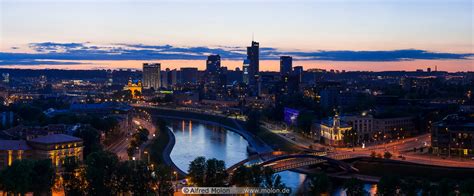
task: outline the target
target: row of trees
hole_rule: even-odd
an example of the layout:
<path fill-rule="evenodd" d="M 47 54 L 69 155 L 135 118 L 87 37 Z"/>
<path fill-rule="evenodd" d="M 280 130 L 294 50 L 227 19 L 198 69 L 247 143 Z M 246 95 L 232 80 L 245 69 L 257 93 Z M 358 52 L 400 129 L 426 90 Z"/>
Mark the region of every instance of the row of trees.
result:
<path fill-rule="evenodd" d="M 249 167 L 243 165 L 236 169 L 230 178 L 225 166 L 225 162 L 221 160 L 211 159 L 206 160 L 204 157 L 198 157 L 190 163 L 187 178 L 189 179 L 188 183 L 195 186 L 204 187 L 223 187 L 236 185 L 242 187 L 251 187 L 274 188 L 285 188 L 285 185 L 281 182 L 281 177 L 268 167 L 263 167 L 256 165 Z"/>
<path fill-rule="evenodd" d="M 460 181 L 456 181 L 451 179 L 441 179 L 440 181 L 434 182 L 426 179 L 410 177 L 402 178 L 398 176 L 383 176 L 377 185 L 377 193 L 381 195 L 406 195 L 410 196 L 419 195 L 420 192 L 423 195 L 474 195 L 474 186 L 473 188 L 474 180 L 472 179 L 468 179 Z"/>
<path fill-rule="evenodd" d="M 17 195 L 18 194 L 23 194 L 28 192 L 32 192 L 36 195 L 51 193 L 51 188 L 55 181 L 55 170 L 50 159 L 40 160 L 25 160 L 17 160 L 13 162 L 11 166 L 4 168 L 0 173 L 0 190 Z"/>
<path fill-rule="evenodd" d="M 140 147 L 141 145 L 147 141 L 148 141 L 149 131 L 148 129 L 140 127 L 136 131 L 132 136 L 132 138 L 128 147 L 127 152 L 128 156 L 132 158 L 135 153 L 136 149 Z"/>
<path fill-rule="evenodd" d="M 32 191 L 35 195 L 49 194 L 55 182 L 62 183 L 66 195 L 76 196 L 85 195 L 117 195 L 123 193 L 132 193 L 135 195 L 145 195 L 149 193 L 157 192 L 166 195 L 173 192 L 171 183 L 172 177 L 170 174 L 171 169 L 165 166 L 150 167 L 147 163 L 140 161 L 129 161 L 119 162 L 118 158 L 114 153 L 103 151 L 99 151 L 90 154 L 83 163 L 79 162 L 75 157 L 69 157 L 64 160 L 62 167 L 63 171 L 57 176 L 55 170 L 49 159 L 43 160 L 28 160 L 26 159 L 14 161 L 12 165 L 6 168 L 0 172 L 0 189 L 8 193 L 17 194 L 24 194 Z"/>
<path fill-rule="evenodd" d="M 444 179 L 434 182 L 426 179 L 410 177 L 388 176 L 383 176 L 377 185 L 377 195 L 405 195 L 409 196 L 422 195 L 474 195 L 474 179 L 468 179 L 461 181 L 457 181 L 450 179 Z M 333 183 L 325 173 L 321 173 L 310 178 L 309 185 L 309 190 L 312 195 L 328 195 L 333 189 Z M 348 196 L 360 196 L 369 194 L 364 189 L 364 184 L 362 181 L 352 177 L 351 179 L 345 180 L 342 186 Z"/>
<path fill-rule="evenodd" d="M 333 189 L 333 184 L 332 182 L 326 174 L 327 173 L 321 173 L 310 177 L 309 184 L 309 192 L 313 195 L 329 195 Z M 367 195 L 367 193 L 364 189 L 364 183 L 356 178 L 350 178 L 343 183 L 342 188 L 346 189 L 346 194 L 349 196 L 360 196 Z"/>

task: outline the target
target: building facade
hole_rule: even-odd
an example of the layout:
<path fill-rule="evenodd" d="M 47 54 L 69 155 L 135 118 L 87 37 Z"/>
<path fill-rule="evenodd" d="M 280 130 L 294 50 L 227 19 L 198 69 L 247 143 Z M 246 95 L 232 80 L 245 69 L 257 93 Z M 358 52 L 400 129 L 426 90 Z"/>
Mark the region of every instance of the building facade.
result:
<path fill-rule="evenodd" d="M 368 142 L 381 141 L 391 139 L 402 139 L 406 137 L 411 135 L 415 130 L 415 117 L 411 116 L 391 117 L 387 117 L 375 116 L 364 112 L 360 115 L 343 116 L 344 121 L 348 123 L 356 133 L 359 143 L 364 143 Z"/>
<path fill-rule="evenodd" d="M 206 62 L 206 72 L 209 73 L 215 73 L 219 71 L 221 67 L 221 60 L 220 55 L 209 55 Z"/>
<path fill-rule="evenodd" d="M 325 144 L 327 145 L 336 146 L 343 146 L 345 145 L 344 141 L 344 137 L 345 133 L 352 130 L 352 127 L 340 119 L 339 115 L 336 114 L 334 117 L 324 121 L 318 122 L 320 123 L 315 123 L 314 128 L 313 134 L 320 137 L 320 141 Z"/>
<path fill-rule="evenodd" d="M 143 66 L 143 87 L 147 89 L 154 88 L 152 89 L 158 90 L 161 86 L 161 64 L 159 63 L 144 63 Z"/>
<path fill-rule="evenodd" d="M 448 116 L 441 121 L 434 123 L 431 127 L 431 143 L 433 150 L 433 154 L 447 156 L 474 157 L 474 115 L 462 114 L 454 114 Z"/>
<path fill-rule="evenodd" d="M 281 56 L 280 59 L 280 75 L 284 76 L 285 75 L 290 75 L 292 71 L 292 57 L 290 56 Z"/>
<path fill-rule="evenodd" d="M 259 43 L 254 41 L 253 40 L 251 46 L 247 47 L 247 58 L 249 65 L 249 69 L 248 67 L 249 73 L 249 81 L 250 85 L 258 86 L 257 85 L 257 81 L 259 77 Z"/>
<path fill-rule="evenodd" d="M 42 136 L 28 140 L 0 140 L 0 169 L 11 165 L 15 160 L 28 159 L 35 159 L 39 160 L 44 159 L 50 159 L 55 167 L 61 167 L 63 160 L 67 157 L 75 157 L 82 162 L 83 158 L 83 143 L 82 139 L 68 135 L 62 134 L 52 134 L 43 136 Z"/>

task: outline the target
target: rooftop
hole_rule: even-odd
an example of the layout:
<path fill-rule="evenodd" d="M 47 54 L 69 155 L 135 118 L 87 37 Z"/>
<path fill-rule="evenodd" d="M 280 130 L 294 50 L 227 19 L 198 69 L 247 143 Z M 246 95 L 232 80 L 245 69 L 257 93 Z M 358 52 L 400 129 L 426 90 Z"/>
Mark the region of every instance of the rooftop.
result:
<path fill-rule="evenodd" d="M 53 134 L 49 135 L 43 136 L 29 140 L 30 141 L 36 143 L 53 144 L 58 143 L 77 142 L 82 141 L 82 139 L 72 136 L 64 134 Z"/>
<path fill-rule="evenodd" d="M 28 145 L 26 141 L 24 140 L 0 140 L 0 150 L 27 150 L 31 149 Z"/>

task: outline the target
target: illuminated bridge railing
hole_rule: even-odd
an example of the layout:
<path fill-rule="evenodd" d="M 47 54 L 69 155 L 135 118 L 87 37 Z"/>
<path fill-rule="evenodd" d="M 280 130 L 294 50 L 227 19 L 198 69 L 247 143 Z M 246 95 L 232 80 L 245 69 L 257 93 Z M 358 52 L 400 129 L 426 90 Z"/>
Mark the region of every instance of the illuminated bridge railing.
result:
<path fill-rule="evenodd" d="M 292 161 L 284 163 L 281 163 L 268 166 L 271 167 L 275 172 L 279 172 L 283 171 L 288 170 L 299 168 L 316 164 L 318 164 L 326 162 L 326 160 L 325 160 L 311 159 L 313 160 L 299 161 Z"/>
<path fill-rule="evenodd" d="M 331 155 L 327 155 L 327 157 L 337 160 L 342 160 L 354 158 L 361 157 L 361 155 L 351 154 L 333 154 Z"/>

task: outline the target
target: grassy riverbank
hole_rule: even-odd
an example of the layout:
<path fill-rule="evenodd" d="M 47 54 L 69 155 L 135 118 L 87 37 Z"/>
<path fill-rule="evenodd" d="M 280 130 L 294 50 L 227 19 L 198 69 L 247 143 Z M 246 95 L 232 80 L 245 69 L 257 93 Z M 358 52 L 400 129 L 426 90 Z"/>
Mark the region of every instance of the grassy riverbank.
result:
<path fill-rule="evenodd" d="M 290 142 L 279 136 L 267 129 L 263 127 L 261 127 L 259 131 L 257 133 L 253 133 L 260 138 L 273 149 L 276 150 L 291 152 L 297 152 L 302 150 Z"/>
<path fill-rule="evenodd" d="M 150 145 L 146 147 L 147 150 L 150 154 L 150 161 L 157 164 L 163 164 L 165 163 L 163 159 L 163 153 L 170 139 L 168 134 L 164 133 L 162 130 L 160 130 L 157 137 L 151 141 Z M 147 157 L 142 157 L 145 158 Z"/>

